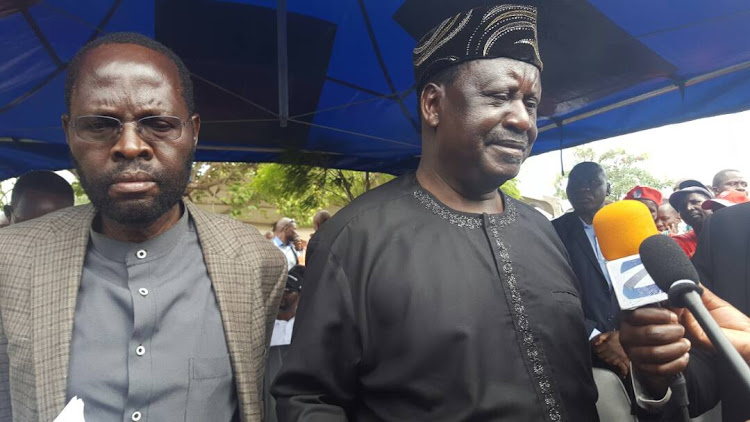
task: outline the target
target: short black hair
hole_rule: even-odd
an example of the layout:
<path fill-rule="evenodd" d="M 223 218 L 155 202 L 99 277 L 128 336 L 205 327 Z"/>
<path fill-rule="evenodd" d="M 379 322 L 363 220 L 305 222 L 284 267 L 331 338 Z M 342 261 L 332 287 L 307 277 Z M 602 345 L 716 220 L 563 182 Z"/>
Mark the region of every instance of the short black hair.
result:
<path fill-rule="evenodd" d="M 193 86 L 189 71 L 181 59 L 171 49 L 147 36 L 138 33 L 130 32 L 117 32 L 104 35 L 89 42 L 79 49 L 69 63 L 65 81 L 65 100 L 66 112 L 69 113 L 70 109 L 73 89 L 74 89 L 83 60 L 87 53 L 100 46 L 111 44 L 132 44 L 141 46 L 159 53 L 165 56 L 174 63 L 177 68 L 181 86 L 182 95 L 187 106 L 189 114 L 193 114 L 195 109 L 194 100 Z"/>
<path fill-rule="evenodd" d="M 605 181 L 609 180 L 608 179 L 607 175 L 601 165 L 595 162 L 588 161 L 584 161 L 575 165 L 571 170 L 569 174 L 577 173 L 587 171 L 595 172 L 600 173 L 604 176 Z"/>
<path fill-rule="evenodd" d="M 417 104 L 418 108 L 417 113 L 421 122 L 421 97 L 423 89 L 430 83 L 442 86 L 449 86 L 454 83 L 462 71 L 464 66 L 467 62 L 462 62 L 460 63 L 446 68 L 432 75 L 427 76 L 417 83 L 417 89 L 416 93 L 417 97 Z"/>
<path fill-rule="evenodd" d="M 69 198 L 72 204 L 74 201 L 74 192 L 70 184 L 62 177 L 51 171 L 31 171 L 19 177 L 14 185 L 11 196 L 11 207 L 17 206 L 21 196 L 24 192 L 31 190 Z"/>

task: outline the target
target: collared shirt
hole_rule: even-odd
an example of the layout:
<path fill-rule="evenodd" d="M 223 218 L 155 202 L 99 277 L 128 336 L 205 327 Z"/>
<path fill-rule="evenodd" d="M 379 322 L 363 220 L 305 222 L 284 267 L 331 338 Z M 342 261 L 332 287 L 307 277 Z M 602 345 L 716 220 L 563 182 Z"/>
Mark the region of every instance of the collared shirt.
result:
<path fill-rule="evenodd" d="M 593 225 L 587 224 L 586 222 L 579 218 L 583 226 L 584 231 L 591 245 L 600 267 L 603 273 L 608 284 L 611 286 L 611 281 L 609 273 L 606 264 L 606 259 L 604 258 L 599 245 L 595 233 Z"/>
<path fill-rule="evenodd" d="M 297 252 L 296 251 L 291 243 L 284 245 L 279 237 L 274 237 L 273 240 L 274 244 L 280 249 L 285 256 L 287 260 L 287 268 L 288 270 L 297 265 L 299 261 Z"/>
<path fill-rule="evenodd" d="M 604 258 L 596 237 L 593 225 L 587 223 L 579 217 L 579 219 L 583 225 L 584 232 L 586 235 L 594 252 L 596 258 L 607 282 L 611 289 L 611 280 L 606 264 L 606 259 Z M 590 334 L 588 339 L 592 339 L 601 333 L 598 329 L 594 328 Z"/>
<path fill-rule="evenodd" d="M 291 340 L 294 324 L 295 318 L 293 317 L 288 321 L 276 319 L 274 327 L 272 334 L 270 345 L 271 347 L 276 346 L 280 346 L 287 345 L 291 344 Z"/>
<path fill-rule="evenodd" d="M 84 400 L 86 421 L 166 421 L 175 420 L 198 421 L 231 421 L 237 409 L 236 391 L 220 313 L 203 257 L 197 233 L 185 211 L 177 224 L 156 238 L 137 244 L 113 240 L 91 230 L 76 304 L 67 383 L 67 397 L 77 396 Z"/>

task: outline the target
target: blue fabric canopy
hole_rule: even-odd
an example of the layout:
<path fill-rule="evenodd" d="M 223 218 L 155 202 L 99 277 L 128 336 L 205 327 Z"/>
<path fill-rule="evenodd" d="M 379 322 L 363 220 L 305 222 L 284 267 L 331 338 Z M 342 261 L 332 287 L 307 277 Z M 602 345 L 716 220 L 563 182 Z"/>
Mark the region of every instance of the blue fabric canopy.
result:
<path fill-rule="evenodd" d="M 33 169 L 72 168 L 59 119 L 64 112 L 63 87 L 66 65 L 79 47 L 104 32 L 133 31 L 153 36 L 180 54 L 194 75 L 197 108 L 203 121 L 197 157 L 198 161 L 280 161 L 292 157 L 303 162 L 340 168 L 398 173 L 415 167 L 421 150 L 411 53 L 418 37 L 448 15 L 473 6 L 492 2 L 476 0 L 127 0 L 7 0 L 0 3 L 0 180 Z M 538 5 L 540 49 L 545 65 L 538 140 L 532 151 L 536 154 L 653 127 L 750 108 L 750 4 L 745 0 L 669 0 L 663 1 L 549 0 Z"/>

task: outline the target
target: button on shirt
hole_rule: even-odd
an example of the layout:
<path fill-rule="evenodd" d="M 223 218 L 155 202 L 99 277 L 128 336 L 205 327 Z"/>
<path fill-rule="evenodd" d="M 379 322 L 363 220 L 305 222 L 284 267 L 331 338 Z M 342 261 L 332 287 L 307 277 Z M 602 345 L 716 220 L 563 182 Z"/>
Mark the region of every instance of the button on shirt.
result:
<path fill-rule="evenodd" d="M 91 231 L 76 304 L 67 385 L 68 400 L 75 395 L 84 400 L 86 421 L 231 421 L 237 409 L 235 386 L 220 313 L 193 223 L 185 212 L 176 225 L 158 237 L 139 244 L 120 242 Z"/>

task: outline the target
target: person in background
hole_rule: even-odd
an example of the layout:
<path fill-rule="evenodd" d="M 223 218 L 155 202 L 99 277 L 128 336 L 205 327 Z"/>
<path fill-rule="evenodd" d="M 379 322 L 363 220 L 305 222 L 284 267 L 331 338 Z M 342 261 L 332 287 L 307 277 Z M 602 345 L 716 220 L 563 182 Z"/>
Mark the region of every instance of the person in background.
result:
<path fill-rule="evenodd" d="M 299 302 L 303 284 L 305 270 L 305 266 L 300 265 L 296 265 L 289 270 L 283 295 L 280 302 L 275 324 L 274 329 L 272 333 L 270 345 L 273 346 L 287 345 L 291 343 L 294 322 Z"/>
<path fill-rule="evenodd" d="M 289 270 L 285 287 L 279 307 L 271 338 L 269 352 L 265 370 L 264 385 L 264 422 L 274 422 L 278 420 L 276 414 L 276 402 L 270 392 L 270 387 L 282 366 L 288 347 L 291 343 L 295 319 L 304 280 L 305 267 L 301 265 L 296 265 Z"/>
<path fill-rule="evenodd" d="M 656 223 L 658 216 L 658 209 L 662 202 L 662 196 L 661 192 L 653 188 L 645 186 L 636 186 L 630 190 L 623 199 L 626 200 L 636 200 L 645 204 L 649 210 L 655 223 Z"/>
<path fill-rule="evenodd" d="M 331 213 L 326 210 L 319 210 L 315 215 L 313 219 L 314 231 L 318 231 L 323 224 L 329 219 L 331 218 Z"/>
<path fill-rule="evenodd" d="M 727 190 L 721 192 L 714 198 L 709 199 L 703 202 L 702 207 L 703 209 L 715 212 L 721 209 L 743 203 L 750 202 L 750 198 L 744 192 L 733 190 Z"/>
<path fill-rule="evenodd" d="M 74 193 L 72 188 L 66 180 L 52 171 L 33 171 L 23 175 L 17 179 L 12 192 L 10 205 L 3 206 L 4 213 L 10 224 L 15 224 L 40 217 L 46 214 L 74 205 Z"/>
<path fill-rule="evenodd" d="M 718 195 L 723 192 L 729 190 L 734 190 L 742 193 L 747 197 L 747 182 L 746 180 L 740 171 L 732 169 L 727 169 L 719 171 L 713 178 L 712 187 L 714 195 Z"/>
<path fill-rule="evenodd" d="M 704 223 L 713 212 L 708 209 L 704 209 L 702 206 L 705 201 L 712 198 L 712 194 L 705 186 L 694 180 L 688 180 L 681 183 L 681 189 L 673 193 L 669 198 L 669 202 L 672 207 L 678 211 L 683 221 L 690 226 L 692 230 L 680 235 L 676 235 L 672 237 L 689 257 L 692 257 L 695 252 L 701 230 Z"/>
<path fill-rule="evenodd" d="M 682 221 L 678 212 L 669 203 L 665 203 L 658 207 L 656 224 L 657 228 L 662 234 L 673 235 L 680 234 L 680 226 Z"/>
<path fill-rule="evenodd" d="M 287 262 L 287 268 L 290 269 L 299 263 L 299 254 L 295 245 L 299 238 L 297 231 L 297 226 L 295 220 L 287 217 L 283 217 L 274 224 L 274 235 L 273 242 L 282 252 L 286 258 Z"/>
<path fill-rule="evenodd" d="M 551 222 L 567 250 L 573 270 L 579 282 L 581 298 L 587 331 L 594 356 L 593 365 L 616 371 L 621 377 L 627 376 L 629 369 L 629 362 L 619 342 L 619 334 L 617 330 L 619 322 L 619 307 L 612 289 L 605 260 L 600 249 L 592 224 L 594 216 L 603 206 L 610 189 L 606 175 L 601 166 L 593 162 L 581 162 L 570 171 L 566 192 L 574 211 L 566 214 Z"/>
<path fill-rule="evenodd" d="M 331 218 L 331 214 L 325 210 L 319 210 L 315 215 L 313 219 L 313 223 L 315 232 L 311 234 L 310 240 L 306 245 L 306 251 L 305 258 L 306 262 L 310 262 L 316 243 L 315 234 L 321 228 L 323 224 Z"/>

